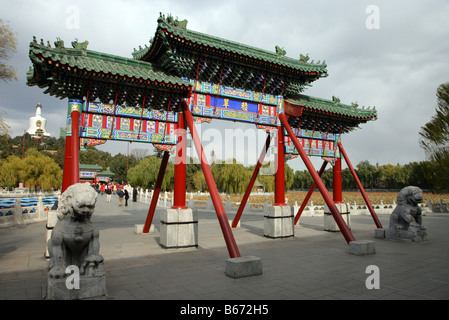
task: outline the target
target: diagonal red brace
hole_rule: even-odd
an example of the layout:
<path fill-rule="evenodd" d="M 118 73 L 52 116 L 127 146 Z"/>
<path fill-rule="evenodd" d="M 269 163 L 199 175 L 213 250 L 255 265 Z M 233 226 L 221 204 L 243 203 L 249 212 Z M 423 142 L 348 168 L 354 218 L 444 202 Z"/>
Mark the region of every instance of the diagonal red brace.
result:
<path fill-rule="evenodd" d="M 164 177 L 167 165 L 169 158 L 169 152 L 165 150 L 159 171 L 154 190 L 151 202 L 146 221 L 144 225 L 144 227 L 142 231 L 144 233 L 148 233 L 150 229 L 157 204 L 159 197 L 161 187 Z"/>
<path fill-rule="evenodd" d="M 331 212 L 335 220 L 347 243 L 354 241 L 356 241 L 350 230 L 344 221 L 334 202 L 324 184 L 316 171 L 307 155 L 300 144 L 297 138 L 293 132 L 284 114 L 279 114 L 279 118 L 282 124 L 287 131 L 291 139 L 299 153 L 302 159 L 313 179 L 317 185 L 319 190 Z"/>
<path fill-rule="evenodd" d="M 295 217 L 294 224 L 296 225 L 303 211 L 306 206 L 316 187 L 316 183 L 314 182 L 311 187 L 302 204 Z M 324 161 L 323 164 L 318 173 L 318 174 L 320 178 L 325 169 L 327 165 L 327 161 Z"/>
<path fill-rule="evenodd" d="M 271 138 L 269 133 L 268 135 L 264 146 L 264 147 L 257 163 L 250 181 L 238 210 L 236 215 L 232 223 L 232 228 L 236 227 L 239 221 L 243 211 L 245 207 L 250 194 L 262 164 L 269 147 Z"/>
<path fill-rule="evenodd" d="M 360 181 L 341 143 L 342 142 L 338 142 L 338 146 L 340 151 L 345 159 L 346 162 L 355 180 L 368 208 L 375 223 L 377 228 L 382 228 L 382 226 L 374 210 Z"/>
<path fill-rule="evenodd" d="M 187 124 L 191 133 L 194 144 L 198 155 L 200 159 L 203 172 L 211 197 L 227 247 L 229 253 L 231 258 L 241 257 L 232 232 L 231 227 L 228 221 L 224 207 L 219 195 L 218 190 L 215 183 L 208 163 L 200 140 L 193 121 L 193 117 L 186 102 L 182 100 L 181 104 Z"/>

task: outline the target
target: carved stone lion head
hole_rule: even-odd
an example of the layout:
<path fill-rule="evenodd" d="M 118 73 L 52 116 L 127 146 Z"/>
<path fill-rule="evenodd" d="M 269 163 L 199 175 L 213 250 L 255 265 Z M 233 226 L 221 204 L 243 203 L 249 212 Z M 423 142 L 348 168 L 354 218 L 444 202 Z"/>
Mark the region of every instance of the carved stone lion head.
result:
<path fill-rule="evenodd" d="M 60 220 L 64 219 L 68 215 L 74 219 L 82 219 L 87 218 L 89 220 L 94 211 L 97 198 L 97 192 L 87 183 L 78 183 L 68 187 L 62 195 L 61 195 L 58 208 L 60 215 L 57 216 Z"/>
<path fill-rule="evenodd" d="M 399 192 L 397 199 L 399 205 L 409 204 L 409 205 L 413 206 L 417 206 L 418 204 L 423 202 L 423 195 L 422 190 L 418 187 L 413 186 L 409 186 L 404 188 Z"/>

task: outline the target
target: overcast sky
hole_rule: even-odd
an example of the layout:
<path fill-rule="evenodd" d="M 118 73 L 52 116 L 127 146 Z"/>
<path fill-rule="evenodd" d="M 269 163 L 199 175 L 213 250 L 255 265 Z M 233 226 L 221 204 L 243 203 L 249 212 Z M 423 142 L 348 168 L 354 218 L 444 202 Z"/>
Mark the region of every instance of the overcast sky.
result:
<path fill-rule="evenodd" d="M 44 116 L 47 120 L 47 130 L 53 136 L 58 136 L 60 127 L 65 127 L 67 101 L 43 94 L 44 89 L 26 86 L 26 73 L 31 64 L 28 54 L 29 44 L 34 36 L 52 44 L 58 36 L 68 44 L 75 39 L 90 42 L 87 49 L 131 58 L 133 49 L 147 44 L 155 32 L 159 13 L 171 14 L 180 20 L 187 19 L 189 29 L 272 51 L 278 45 L 286 50 L 288 57 L 296 58 L 307 52 L 312 60 L 326 60 L 329 76 L 315 82 L 304 94 L 329 99 L 335 95 L 344 103 L 356 102 L 361 106 L 376 106 L 379 120 L 370 122 L 349 134 L 343 135 L 342 142 L 353 164 L 366 160 L 373 164 L 401 164 L 425 160 L 425 154 L 418 144 L 420 127 L 430 120 L 435 111 L 437 86 L 449 81 L 449 0 L 406 1 L 322 0 L 314 1 L 290 0 L 264 1 L 229 0 L 225 1 L 146 0 L 100 0 L 78 1 L 45 0 L 0 0 L 0 18 L 7 22 L 17 34 L 18 44 L 17 52 L 9 62 L 16 68 L 19 80 L 0 84 L 0 109 L 6 111 L 4 118 L 11 127 L 11 136 L 22 135 L 29 125 L 28 119 L 34 115 L 36 103 L 41 102 Z M 127 153 L 127 143 L 109 142 L 101 148 L 112 153 Z M 298 158 L 287 163 L 296 170 L 305 168 Z M 147 145 L 134 143 L 130 148 L 153 149 Z M 231 123 L 219 126 L 238 128 L 237 124 Z M 320 159 L 314 161 L 319 167 Z"/>

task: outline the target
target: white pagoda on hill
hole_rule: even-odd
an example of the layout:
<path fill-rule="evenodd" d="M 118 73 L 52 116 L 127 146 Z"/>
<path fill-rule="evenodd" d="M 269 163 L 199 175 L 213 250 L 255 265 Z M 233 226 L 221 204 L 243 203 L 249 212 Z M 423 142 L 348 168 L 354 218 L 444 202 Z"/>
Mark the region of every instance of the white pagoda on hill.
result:
<path fill-rule="evenodd" d="M 39 139 L 43 136 L 51 136 L 49 135 L 51 134 L 46 131 L 46 125 L 47 121 L 46 119 L 42 117 L 42 107 L 40 102 L 39 102 L 36 107 L 36 113 L 34 117 L 30 117 L 29 122 L 29 127 L 27 131 L 33 138 Z"/>

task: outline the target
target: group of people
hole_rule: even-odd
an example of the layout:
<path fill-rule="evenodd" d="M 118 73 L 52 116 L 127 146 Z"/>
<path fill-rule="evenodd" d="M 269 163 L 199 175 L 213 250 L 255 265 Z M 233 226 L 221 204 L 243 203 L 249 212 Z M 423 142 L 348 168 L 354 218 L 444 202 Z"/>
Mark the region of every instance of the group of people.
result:
<path fill-rule="evenodd" d="M 112 195 L 118 195 L 119 199 L 119 206 L 123 206 L 123 202 L 125 199 L 125 206 L 128 206 L 128 200 L 132 194 L 132 201 L 135 202 L 137 201 L 137 189 L 128 184 L 124 185 L 121 185 L 113 183 L 108 184 L 104 183 L 101 183 L 94 186 L 98 193 L 102 194 L 106 194 L 107 198 L 107 202 L 111 202 Z"/>

